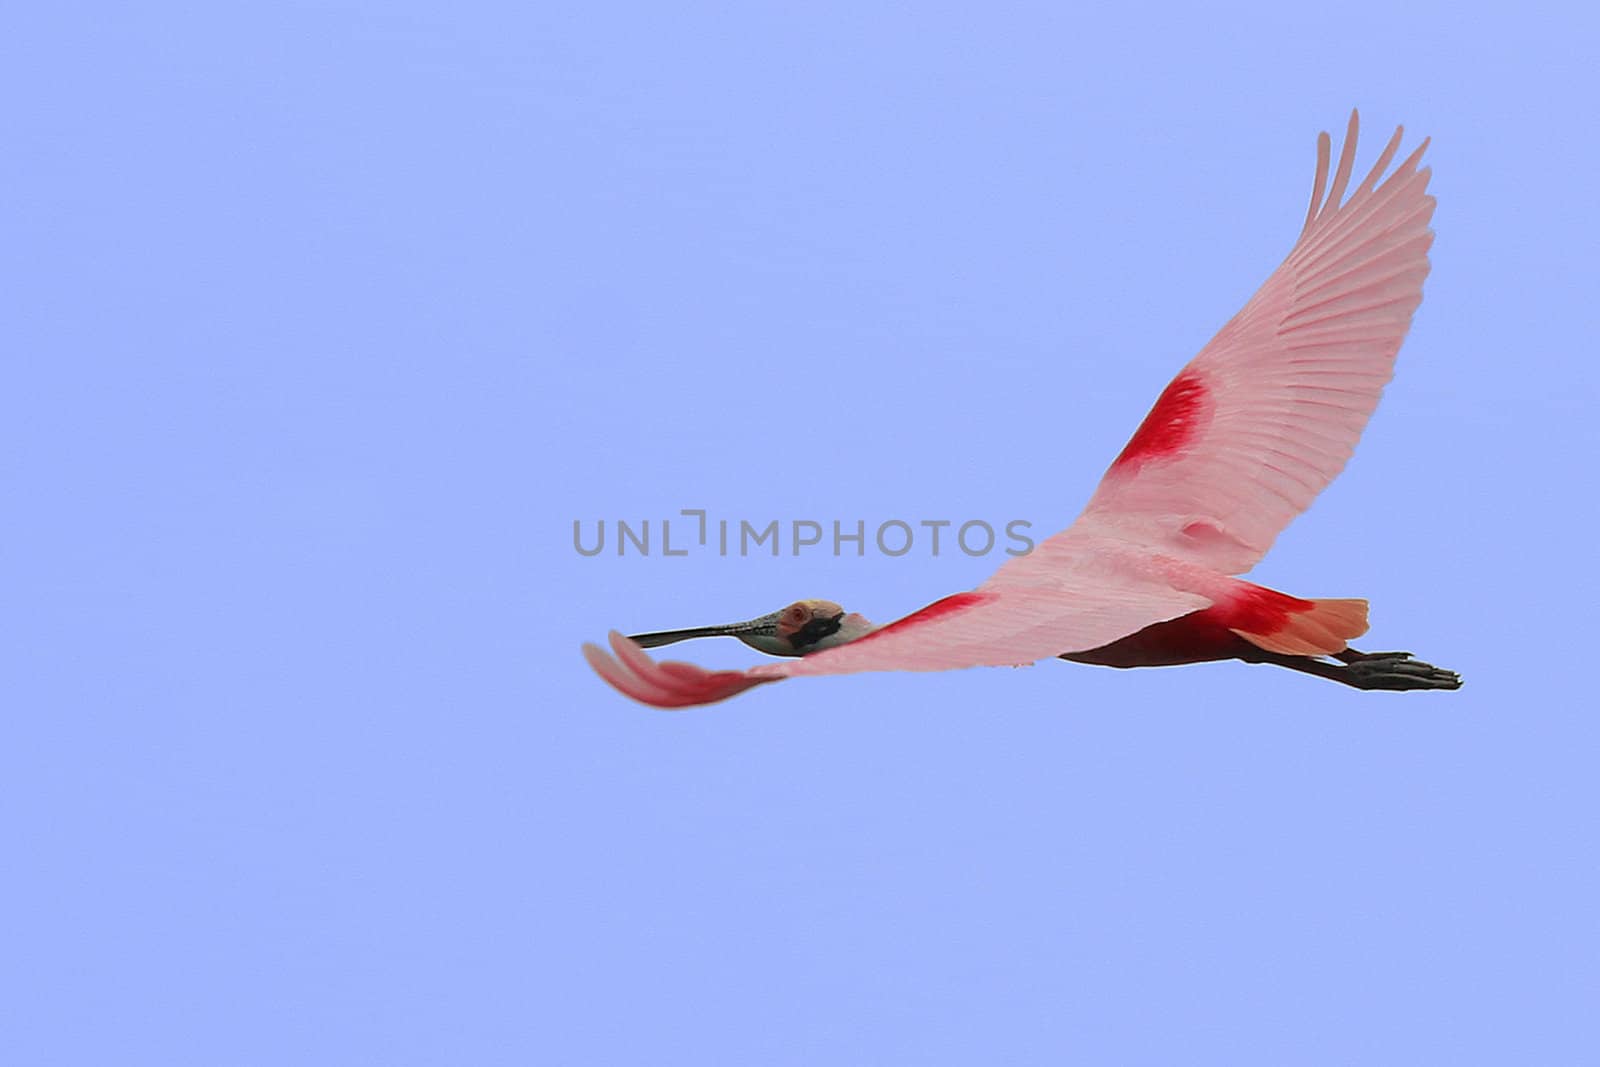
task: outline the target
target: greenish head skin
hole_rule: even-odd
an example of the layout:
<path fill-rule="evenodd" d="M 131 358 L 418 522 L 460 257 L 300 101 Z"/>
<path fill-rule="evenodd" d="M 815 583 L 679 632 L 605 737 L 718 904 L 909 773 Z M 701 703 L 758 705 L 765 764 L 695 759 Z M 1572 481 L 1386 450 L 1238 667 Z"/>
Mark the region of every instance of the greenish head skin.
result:
<path fill-rule="evenodd" d="M 740 623 L 634 635 L 629 639 L 647 649 L 699 637 L 730 636 L 763 653 L 776 656 L 797 657 L 845 644 L 872 632 L 876 627 L 858 614 L 846 613 L 840 605 L 829 600 L 809 599 L 796 602 L 779 611 Z"/>

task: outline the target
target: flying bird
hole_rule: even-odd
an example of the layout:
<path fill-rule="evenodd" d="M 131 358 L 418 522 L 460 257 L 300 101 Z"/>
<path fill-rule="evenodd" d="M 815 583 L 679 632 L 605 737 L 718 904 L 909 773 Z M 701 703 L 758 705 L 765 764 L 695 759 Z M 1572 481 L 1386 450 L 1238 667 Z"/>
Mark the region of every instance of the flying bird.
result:
<path fill-rule="evenodd" d="M 1379 184 L 1402 142 L 1399 127 L 1364 180 L 1345 198 L 1355 158 L 1359 116 L 1353 111 L 1330 189 L 1330 137 L 1320 133 L 1312 196 L 1303 229 L 1288 256 L 1253 297 L 1164 389 L 1073 525 L 1005 564 L 978 588 L 944 598 L 881 627 L 826 600 L 804 600 L 746 623 L 610 638 L 612 654 L 586 643 L 583 654 L 605 681 L 634 699 L 665 709 L 710 703 L 782 678 L 891 670 L 930 671 L 1029 664 L 1048 658 L 1125 668 L 1230 660 L 1273 664 L 1366 690 L 1457 689 L 1460 676 L 1401 653 L 1361 653 L 1347 643 L 1367 632 L 1367 600 L 1295 597 L 1242 580 L 1282 531 L 1345 466 L 1389 379 L 1428 274 L 1434 198 L 1426 192 L 1431 170 L 1419 167 L 1427 139 Z M 656 662 L 642 649 L 708 636 L 731 636 L 786 661 L 740 670 L 707 670 L 687 662 Z"/>

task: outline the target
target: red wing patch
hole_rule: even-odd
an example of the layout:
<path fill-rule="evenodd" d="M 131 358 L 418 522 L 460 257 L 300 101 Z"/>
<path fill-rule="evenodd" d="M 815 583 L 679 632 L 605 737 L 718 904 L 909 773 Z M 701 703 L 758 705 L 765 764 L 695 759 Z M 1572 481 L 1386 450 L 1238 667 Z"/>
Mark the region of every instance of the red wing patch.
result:
<path fill-rule="evenodd" d="M 1294 597 L 1261 586 L 1248 586 L 1240 591 L 1224 605 L 1215 605 L 1207 610 L 1220 618 L 1229 629 L 1257 635 L 1272 635 L 1284 629 L 1292 615 L 1310 611 L 1316 606 L 1313 601 Z"/>
<path fill-rule="evenodd" d="M 1301 599 L 1260 587 L 1248 586 L 1224 605 L 1214 605 L 1213 610 L 1222 607 L 1230 630 L 1261 648 L 1281 654 L 1310 656 L 1334 654 L 1346 648 L 1349 641 L 1367 631 L 1367 601 L 1359 599 L 1337 598 Z"/>
<path fill-rule="evenodd" d="M 1168 385 L 1113 464 L 1112 469 L 1141 466 L 1147 461 L 1174 455 L 1190 445 L 1198 436 L 1210 412 L 1208 388 L 1197 372 L 1185 369 Z"/>
<path fill-rule="evenodd" d="M 945 618 L 977 605 L 994 599 L 994 594 L 971 591 L 945 597 L 901 619 L 886 625 L 851 643 L 850 648 L 892 632 L 900 632 L 930 622 Z"/>

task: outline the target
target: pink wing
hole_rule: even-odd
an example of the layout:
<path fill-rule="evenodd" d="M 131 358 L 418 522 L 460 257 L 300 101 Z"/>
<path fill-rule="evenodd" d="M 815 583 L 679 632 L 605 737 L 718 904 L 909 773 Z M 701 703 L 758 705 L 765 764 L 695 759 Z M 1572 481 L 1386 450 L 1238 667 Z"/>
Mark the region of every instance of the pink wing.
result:
<path fill-rule="evenodd" d="M 1331 192 L 1322 203 L 1331 150 L 1327 133 L 1319 136 L 1317 173 L 1306 225 L 1294 249 L 1251 300 L 1171 382 L 1104 478 L 1078 523 L 1229 574 L 1246 572 L 1266 553 L 1279 533 L 1343 469 L 1388 380 L 1429 271 L 1430 223 L 1435 201 L 1425 192 L 1431 171 L 1417 168 L 1426 140 L 1381 186 L 1376 183 L 1396 153 L 1403 131 L 1398 128 L 1375 166 L 1346 203 L 1340 204 L 1353 167 L 1358 121 L 1353 111 Z"/>
<path fill-rule="evenodd" d="M 637 645 L 615 631 L 610 637 L 614 658 L 593 644 L 584 645 L 585 658 L 606 681 L 628 696 L 657 707 L 681 707 L 716 702 L 760 684 L 788 677 L 893 670 L 936 671 L 981 666 L 1023 665 L 1068 652 L 1099 647 L 1146 626 L 1204 608 L 1212 602 L 1208 597 L 1176 589 L 1160 574 L 1112 549 L 1079 537 L 1070 564 L 1064 546 L 1055 546 L 1057 569 L 1042 581 L 1037 568 L 1022 567 L 1033 557 L 1022 557 L 1003 568 L 979 589 L 950 596 L 848 644 L 784 663 L 764 664 L 745 671 L 711 671 L 683 662 L 655 662 Z"/>
<path fill-rule="evenodd" d="M 662 708 L 679 708 L 717 702 L 773 679 L 755 676 L 758 668 L 747 671 L 728 670 L 710 671 L 692 664 L 680 662 L 655 662 L 640 646 L 617 631 L 612 631 L 608 637 L 615 657 L 590 642 L 583 645 L 584 656 L 594 670 L 618 691 L 643 703 Z"/>

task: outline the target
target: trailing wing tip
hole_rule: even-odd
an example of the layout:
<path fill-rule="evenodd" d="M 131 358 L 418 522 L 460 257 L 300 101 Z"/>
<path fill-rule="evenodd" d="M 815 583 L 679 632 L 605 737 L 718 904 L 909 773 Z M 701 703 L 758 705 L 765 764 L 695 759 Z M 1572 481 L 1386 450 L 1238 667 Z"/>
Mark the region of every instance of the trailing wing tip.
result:
<path fill-rule="evenodd" d="M 601 678 L 624 695 L 653 707 L 672 709 L 715 703 L 775 678 L 755 678 L 742 671 L 709 671 L 691 663 L 671 661 L 656 663 L 638 644 L 619 632 L 613 630 L 609 636 L 611 654 L 592 643 L 582 645 L 585 659 Z"/>

